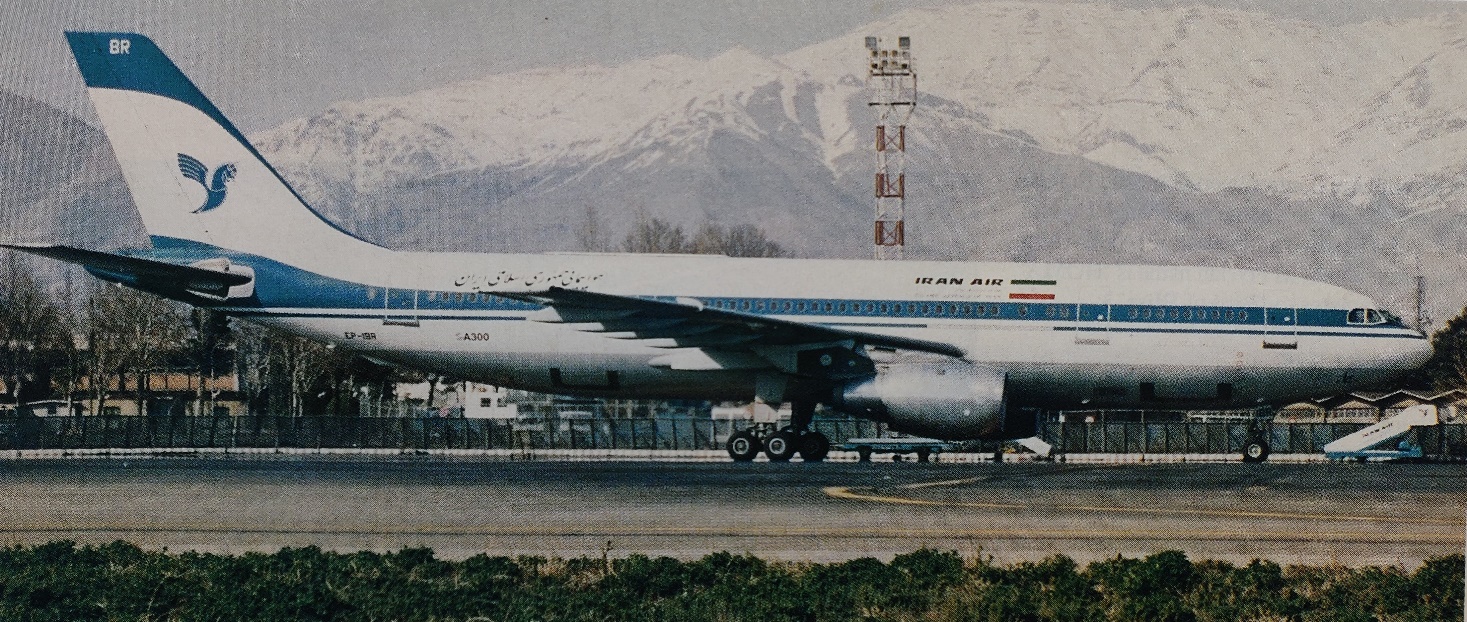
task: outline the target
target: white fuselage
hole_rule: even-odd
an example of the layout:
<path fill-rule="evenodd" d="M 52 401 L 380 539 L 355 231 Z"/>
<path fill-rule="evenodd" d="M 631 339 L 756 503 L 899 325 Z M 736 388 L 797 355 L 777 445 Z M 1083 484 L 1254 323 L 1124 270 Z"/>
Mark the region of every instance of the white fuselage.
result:
<path fill-rule="evenodd" d="M 269 270 L 259 270 L 259 306 L 225 308 L 248 318 L 327 340 L 363 354 L 464 378 L 533 391 L 625 397 L 753 399 L 757 370 L 679 370 L 650 364 L 670 351 L 647 341 L 530 320 L 535 306 L 481 293 L 529 290 L 549 284 L 628 296 L 694 299 L 708 306 L 798 321 L 954 344 L 967 352 L 967 360 L 1007 371 L 1012 403 L 1047 407 L 1229 405 L 1243 407 L 1323 394 L 1378 383 L 1419 365 L 1431 351 L 1422 334 L 1393 322 L 1351 322 L 1350 311 L 1376 308 L 1370 299 L 1341 288 L 1294 277 L 1243 270 L 1190 267 L 773 259 L 609 254 L 495 255 L 385 252 L 375 260 L 348 261 L 300 252 L 292 263 L 337 284 L 277 286 Z"/>

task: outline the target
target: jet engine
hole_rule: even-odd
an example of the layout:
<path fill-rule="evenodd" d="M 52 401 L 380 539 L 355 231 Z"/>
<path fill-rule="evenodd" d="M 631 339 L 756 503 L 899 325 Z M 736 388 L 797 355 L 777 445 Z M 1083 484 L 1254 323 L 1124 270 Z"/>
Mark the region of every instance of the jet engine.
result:
<path fill-rule="evenodd" d="M 886 423 L 896 431 L 940 439 L 957 440 L 1004 437 L 1006 403 L 1005 392 L 1006 374 L 1000 370 L 959 361 L 893 363 L 880 368 L 874 376 L 852 382 L 836 390 L 830 405 L 845 413 Z"/>

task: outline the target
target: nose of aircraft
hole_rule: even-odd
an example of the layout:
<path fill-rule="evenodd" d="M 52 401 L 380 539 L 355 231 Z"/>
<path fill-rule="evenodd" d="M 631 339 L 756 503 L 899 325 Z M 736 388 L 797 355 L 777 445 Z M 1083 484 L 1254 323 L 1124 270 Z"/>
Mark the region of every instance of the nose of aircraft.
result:
<path fill-rule="evenodd" d="M 1392 367 L 1402 370 L 1413 370 L 1419 368 L 1429 360 L 1434 352 L 1430 339 L 1418 331 L 1422 338 L 1401 340 L 1402 345 L 1395 349 L 1393 360 L 1389 361 Z"/>

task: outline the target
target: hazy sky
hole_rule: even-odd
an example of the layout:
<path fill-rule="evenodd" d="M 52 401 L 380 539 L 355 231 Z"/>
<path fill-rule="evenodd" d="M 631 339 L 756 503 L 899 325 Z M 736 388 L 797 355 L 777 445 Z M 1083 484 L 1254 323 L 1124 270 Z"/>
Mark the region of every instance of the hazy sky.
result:
<path fill-rule="evenodd" d="M 380 3 L 357 0 L 283 0 L 260 2 L 237 0 L 0 0 L 0 88 L 39 99 L 96 123 L 62 36 L 65 29 L 138 31 L 153 38 L 245 132 L 266 129 L 288 119 L 316 112 L 335 101 L 406 93 L 458 80 L 540 66 L 622 63 L 630 59 L 672 53 L 706 58 L 738 45 L 762 54 L 781 53 L 824 40 L 906 9 L 969 2 L 946 0 L 683 0 L 420 0 Z M 1460 8 L 1458 3 L 1369 0 L 1115 0 L 1130 6 L 1208 4 L 1279 13 L 1297 18 L 1332 23 Z"/>

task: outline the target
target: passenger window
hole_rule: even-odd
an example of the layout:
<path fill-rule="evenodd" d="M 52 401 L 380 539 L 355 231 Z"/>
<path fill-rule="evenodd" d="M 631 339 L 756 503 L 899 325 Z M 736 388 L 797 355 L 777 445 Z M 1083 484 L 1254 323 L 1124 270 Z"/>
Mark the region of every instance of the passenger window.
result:
<path fill-rule="evenodd" d="M 999 310 L 998 306 L 994 305 L 990 305 L 988 308 L 988 314 L 992 316 L 999 316 Z"/>
<path fill-rule="evenodd" d="M 377 296 L 377 288 L 367 288 L 367 298 L 370 300 L 374 300 Z"/>
<path fill-rule="evenodd" d="M 880 313 L 884 315 L 890 313 L 890 307 L 888 303 L 881 303 L 879 307 Z"/>
<path fill-rule="evenodd" d="M 1217 309 L 1213 309 L 1211 312 L 1211 319 L 1215 321 L 1222 319 L 1221 311 Z"/>
<path fill-rule="evenodd" d="M 865 305 L 865 312 L 868 314 L 873 313 L 875 309 L 875 304 L 868 301 Z"/>
<path fill-rule="evenodd" d="M 1017 312 L 1020 317 L 1027 317 L 1027 305 L 1019 305 L 1017 308 Z"/>
<path fill-rule="evenodd" d="M 1183 319 L 1187 321 L 1192 320 L 1193 314 L 1192 309 L 1188 308 L 1183 311 Z"/>
<path fill-rule="evenodd" d="M 1244 309 L 1239 311 L 1239 315 L 1238 317 L 1239 321 L 1247 321 L 1248 317 L 1248 312 Z"/>
<path fill-rule="evenodd" d="M 1138 319 L 1139 315 L 1139 310 L 1133 306 L 1129 311 L 1128 315 L 1129 319 L 1134 320 Z"/>
<path fill-rule="evenodd" d="M 1169 319 L 1174 320 L 1179 319 L 1180 315 L 1180 311 L 1175 308 L 1169 309 Z"/>

